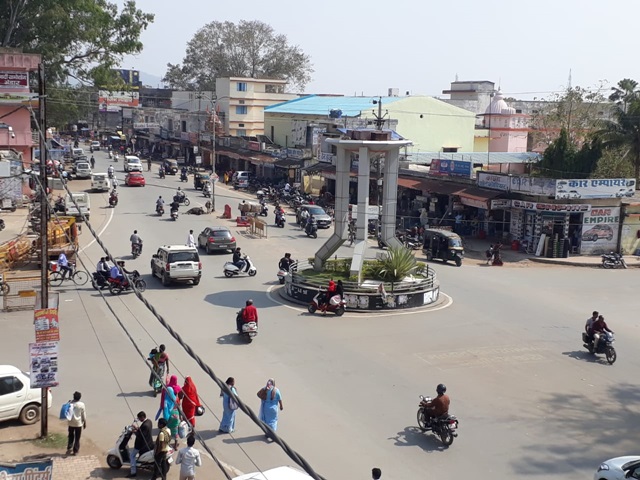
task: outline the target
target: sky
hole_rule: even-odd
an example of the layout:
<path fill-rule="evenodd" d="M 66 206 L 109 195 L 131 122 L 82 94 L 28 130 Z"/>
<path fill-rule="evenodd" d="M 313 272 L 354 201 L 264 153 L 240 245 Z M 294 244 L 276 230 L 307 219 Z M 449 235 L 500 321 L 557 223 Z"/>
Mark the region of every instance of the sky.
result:
<path fill-rule="evenodd" d="M 135 69 L 162 78 L 168 62 L 181 63 L 188 42 L 199 28 L 212 21 L 260 20 L 268 24 L 311 57 L 314 73 L 304 92 L 355 95 L 386 95 L 390 87 L 398 88 L 401 94 L 441 96 L 453 80 L 490 80 L 499 85 L 505 95 L 521 99 L 546 98 L 568 86 L 571 73 L 571 85 L 596 89 L 605 81 L 604 94 L 622 78 L 640 79 L 640 63 L 636 62 L 638 49 L 637 20 L 640 16 L 640 2 L 633 0 L 540 0 L 529 2 L 458 0 L 454 1 L 390 0 L 324 0 L 316 4 L 299 0 L 251 0 L 215 2 L 208 0 L 136 0 L 138 7 L 155 15 L 155 22 L 141 35 L 145 50 L 139 55 L 126 57 L 121 67 Z"/>

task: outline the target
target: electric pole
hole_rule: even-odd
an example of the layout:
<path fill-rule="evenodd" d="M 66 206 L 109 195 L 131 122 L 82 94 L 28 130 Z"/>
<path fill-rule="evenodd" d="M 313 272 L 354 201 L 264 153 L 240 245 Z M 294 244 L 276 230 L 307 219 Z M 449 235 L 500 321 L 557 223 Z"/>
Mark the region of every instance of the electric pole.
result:
<path fill-rule="evenodd" d="M 382 99 L 380 96 L 378 100 L 374 100 L 373 103 L 378 105 L 378 112 L 373 111 L 373 114 L 375 118 L 375 122 L 377 130 L 381 130 L 384 125 L 385 121 L 385 117 L 389 114 L 387 110 L 383 116 L 382 111 Z"/>
<path fill-rule="evenodd" d="M 40 249 L 41 273 L 40 290 L 40 299 L 41 303 L 40 308 L 45 309 L 49 308 L 48 287 L 48 233 L 49 203 L 47 193 L 47 174 L 46 170 L 47 164 L 46 125 L 46 93 L 44 69 L 43 65 L 39 64 L 38 68 L 39 88 L 39 123 L 40 169 L 39 173 L 40 177 L 40 240 L 41 244 Z M 41 437 L 46 437 L 48 433 L 48 387 L 43 387 L 41 391 Z"/>

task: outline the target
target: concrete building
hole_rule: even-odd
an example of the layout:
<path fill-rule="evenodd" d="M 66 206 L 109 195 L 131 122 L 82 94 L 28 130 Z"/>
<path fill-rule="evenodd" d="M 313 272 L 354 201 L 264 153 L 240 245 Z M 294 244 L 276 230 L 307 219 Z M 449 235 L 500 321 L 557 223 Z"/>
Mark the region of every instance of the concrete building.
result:
<path fill-rule="evenodd" d="M 285 93 L 287 83 L 286 80 L 245 78 L 238 77 L 216 78 L 216 97 L 215 108 L 223 124 L 225 134 L 240 137 L 247 136 L 251 137 L 264 134 L 264 111 L 266 107 L 288 101 L 298 97 L 298 94 Z"/>
<path fill-rule="evenodd" d="M 527 152 L 529 124 L 529 115 L 517 113 L 516 109 L 508 105 L 500 91 L 494 95 L 490 104 L 482 116 L 482 127 L 488 131 L 488 152 Z"/>

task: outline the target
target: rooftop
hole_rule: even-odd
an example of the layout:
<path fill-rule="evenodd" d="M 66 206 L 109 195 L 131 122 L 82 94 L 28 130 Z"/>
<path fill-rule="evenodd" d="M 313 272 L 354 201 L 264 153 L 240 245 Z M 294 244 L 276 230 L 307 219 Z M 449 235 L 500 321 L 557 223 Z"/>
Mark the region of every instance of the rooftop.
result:
<path fill-rule="evenodd" d="M 357 97 L 309 95 L 267 107 L 265 107 L 265 113 L 270 113 L 320 115 L 329 115 L 330 110 L 342 110 L 342 116 L 351 117 L 358 116 L 363 111 L 373 110 L 377 108 L 373 101 L 378 101 L 380 97 Z M 403 97 L 382 97 L 382 105 L 384 110 L 385 106 L 403 99 Z"/>
<path fill-rule="evenodd" d="M 415 164 L 430 164 L 432 159 L 462 160 L 466 161 L 470 161 L 476 164 L 496 164 L 519 163 L 536 163 L 541 159 L 541 155 L 531 152 L 458 152 L 454 153 L 432 152 L 413 152 L 408 155 L 407 162 Z"/>

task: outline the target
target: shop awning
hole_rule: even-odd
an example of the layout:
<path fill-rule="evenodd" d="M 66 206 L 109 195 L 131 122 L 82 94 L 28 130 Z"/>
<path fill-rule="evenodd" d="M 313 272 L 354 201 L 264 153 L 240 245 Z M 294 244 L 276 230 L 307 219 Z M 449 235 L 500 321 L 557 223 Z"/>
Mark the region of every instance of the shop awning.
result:
<path fill-rule="evenodd" d="M 437 181 L 435 180 L 426 179 L 422 181 L 423 190 L 432 193 L 444 195 L 450 195 L 462 190 L 461 185 L 462 184 Z"/>
<path fill-rule="evenodd" d="M 398 186 L 411 189 L 422 191 L 423 187 L 423 181 L 418 179 L 398 178 Z"/>
<path fill-rule="evenodd" d="M 312 164 L 301 168 L 302 171 L 306 171 L 309 174 L 314 174 L 322 171 L 326 166 L 330 165 L 330 164 L 323 162 L 316 162 Z"/>
<path fill-rule="evenodd" d="M 462 204 L 473 207 L 489 210 L 490 200 L 499 196 L 502 192 L 484 189 L 476 187 L 468 187 L 452 194 L 459 196 Z"/>
<path fill-rule="evenodd" d="M 303 160 L 293 159 L 281 159 L 283 160 L 279 160 L 274 163 L 275 167 L 284 168 L 288 168 L 286 169 L 293 168 L 301 168 Z"/>

